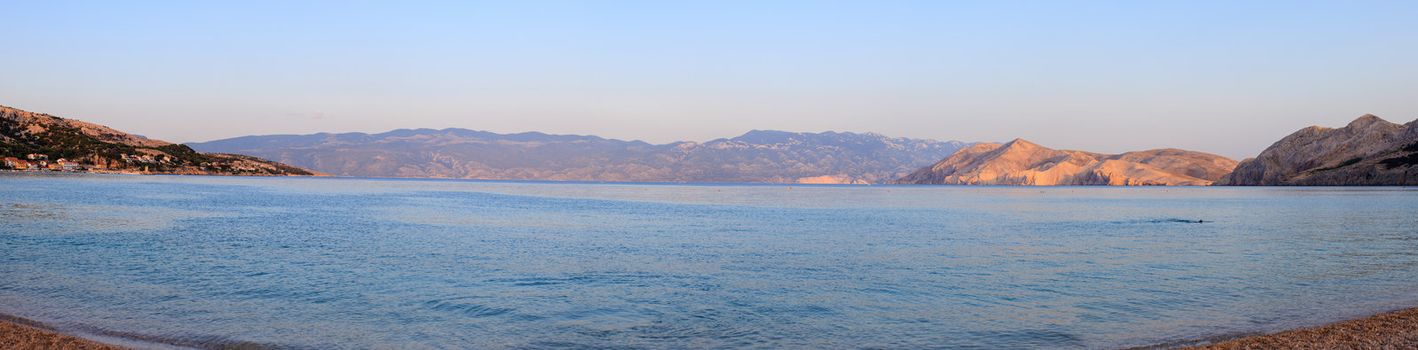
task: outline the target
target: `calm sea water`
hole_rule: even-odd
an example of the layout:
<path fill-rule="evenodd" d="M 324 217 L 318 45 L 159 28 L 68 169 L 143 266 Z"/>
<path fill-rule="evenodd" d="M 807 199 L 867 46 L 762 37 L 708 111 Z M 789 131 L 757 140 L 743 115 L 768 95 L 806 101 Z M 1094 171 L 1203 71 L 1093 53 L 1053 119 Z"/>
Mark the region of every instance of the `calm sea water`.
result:
<path fill-rule="evenodd" d="M 139 176 L 0 176 L 0 180 L 0 313 L 38 320 L 64 330 L 149 347 L 252 345 L 288 348 L 1105 348 L 1151 345 L 1328 322 L 1418 304 L 1418 191 L 1412 188 L 1086 188 L 600 184 L 348 179 Z"/>

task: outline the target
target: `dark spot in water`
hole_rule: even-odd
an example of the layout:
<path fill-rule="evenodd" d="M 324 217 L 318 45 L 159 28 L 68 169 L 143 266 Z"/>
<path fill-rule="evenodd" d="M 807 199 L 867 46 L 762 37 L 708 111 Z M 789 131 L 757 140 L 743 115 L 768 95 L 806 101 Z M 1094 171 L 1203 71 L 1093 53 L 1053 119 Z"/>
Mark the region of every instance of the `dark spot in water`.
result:
<path fill-rule="evenodd" d="M 1202 219 L 1169 218 L 1161 218 L 1159 219 L 1151 219 L 1133 220 L 1117 221 L 1111 222 L 1115 224 L 1168 224 L 1189 223 L 1193 224 L 1204 223 L 1210 223 L 1215 221 L 1209 221 Z"/>

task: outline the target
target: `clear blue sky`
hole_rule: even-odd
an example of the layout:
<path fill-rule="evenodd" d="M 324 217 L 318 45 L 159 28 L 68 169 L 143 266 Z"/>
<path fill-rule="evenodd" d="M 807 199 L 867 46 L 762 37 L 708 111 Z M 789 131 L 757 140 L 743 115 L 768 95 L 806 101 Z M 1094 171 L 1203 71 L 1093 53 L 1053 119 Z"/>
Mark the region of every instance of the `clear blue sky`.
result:
<path fill-rule="evenodd" d="M 572 1 L 437 2 L 279 1 L 10 1 L 0 6 L 0 104 L 84 119 L 171 141 L 200 141 L 251 134 L 367 131 L 422 127 L 588 134 L 660 142 L 734 136 L 750 129 L 872 131 L 894 136 L 991 141 L 1023 137 L 1049 146 L 1107 152 L 1176 146 L 1240 157 L 1252 155 L 1285 134 L 1310 124 L 1340 125 L 1366 112 L 1404 123 L 1418 117 L 1418 1 L 1078 1 L 855 1 Z"/>

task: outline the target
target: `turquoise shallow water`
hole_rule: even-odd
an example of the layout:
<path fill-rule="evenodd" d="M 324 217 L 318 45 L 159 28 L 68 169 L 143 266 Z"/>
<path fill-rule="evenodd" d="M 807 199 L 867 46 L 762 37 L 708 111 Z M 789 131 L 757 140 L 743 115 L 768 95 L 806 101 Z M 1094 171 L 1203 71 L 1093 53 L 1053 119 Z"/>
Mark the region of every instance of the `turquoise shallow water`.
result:
<path fill-rule="evenodd" d="M 1418 190 L 1411 188 L 1084 188 L 604 184 L 415 180 L 70 175 L 55 176 L 0 175 L 0 313 L 38 320 L 64 330 L 147 346 L 215 347 L 242 343 L 283 348 L 1105 348 L 1149 345 L 1321 323 L 1418 304 Z"/>

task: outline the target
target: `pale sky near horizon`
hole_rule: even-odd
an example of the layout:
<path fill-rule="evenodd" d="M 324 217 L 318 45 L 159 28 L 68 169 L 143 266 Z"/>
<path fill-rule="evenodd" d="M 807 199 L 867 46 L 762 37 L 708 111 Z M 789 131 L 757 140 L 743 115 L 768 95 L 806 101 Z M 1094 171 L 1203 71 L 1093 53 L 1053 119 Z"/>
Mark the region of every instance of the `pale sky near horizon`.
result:
<path fill-rule="evenodd" d="M 1250 157 L 1282 136 L 1308 125 L 1340 126 L 1367 112 L 1401 124 L 1418 116 L 1418 1 L 525 1 L 480 2 L 250 1 L 11 1 L 0 4 L 0 105 L 86 120 L 168 141 L 187 142 L 250 135 L 456 127 L 501 132 L 535 131 L 663 142 L 731 137 L 751 129 L 875 132 L 893 136 L 971 141 L 1005 141 L 1019 136 L 1049 147 L 1107 152 L 1173 147 L 1216 153 L 1236 158 Z"/>

